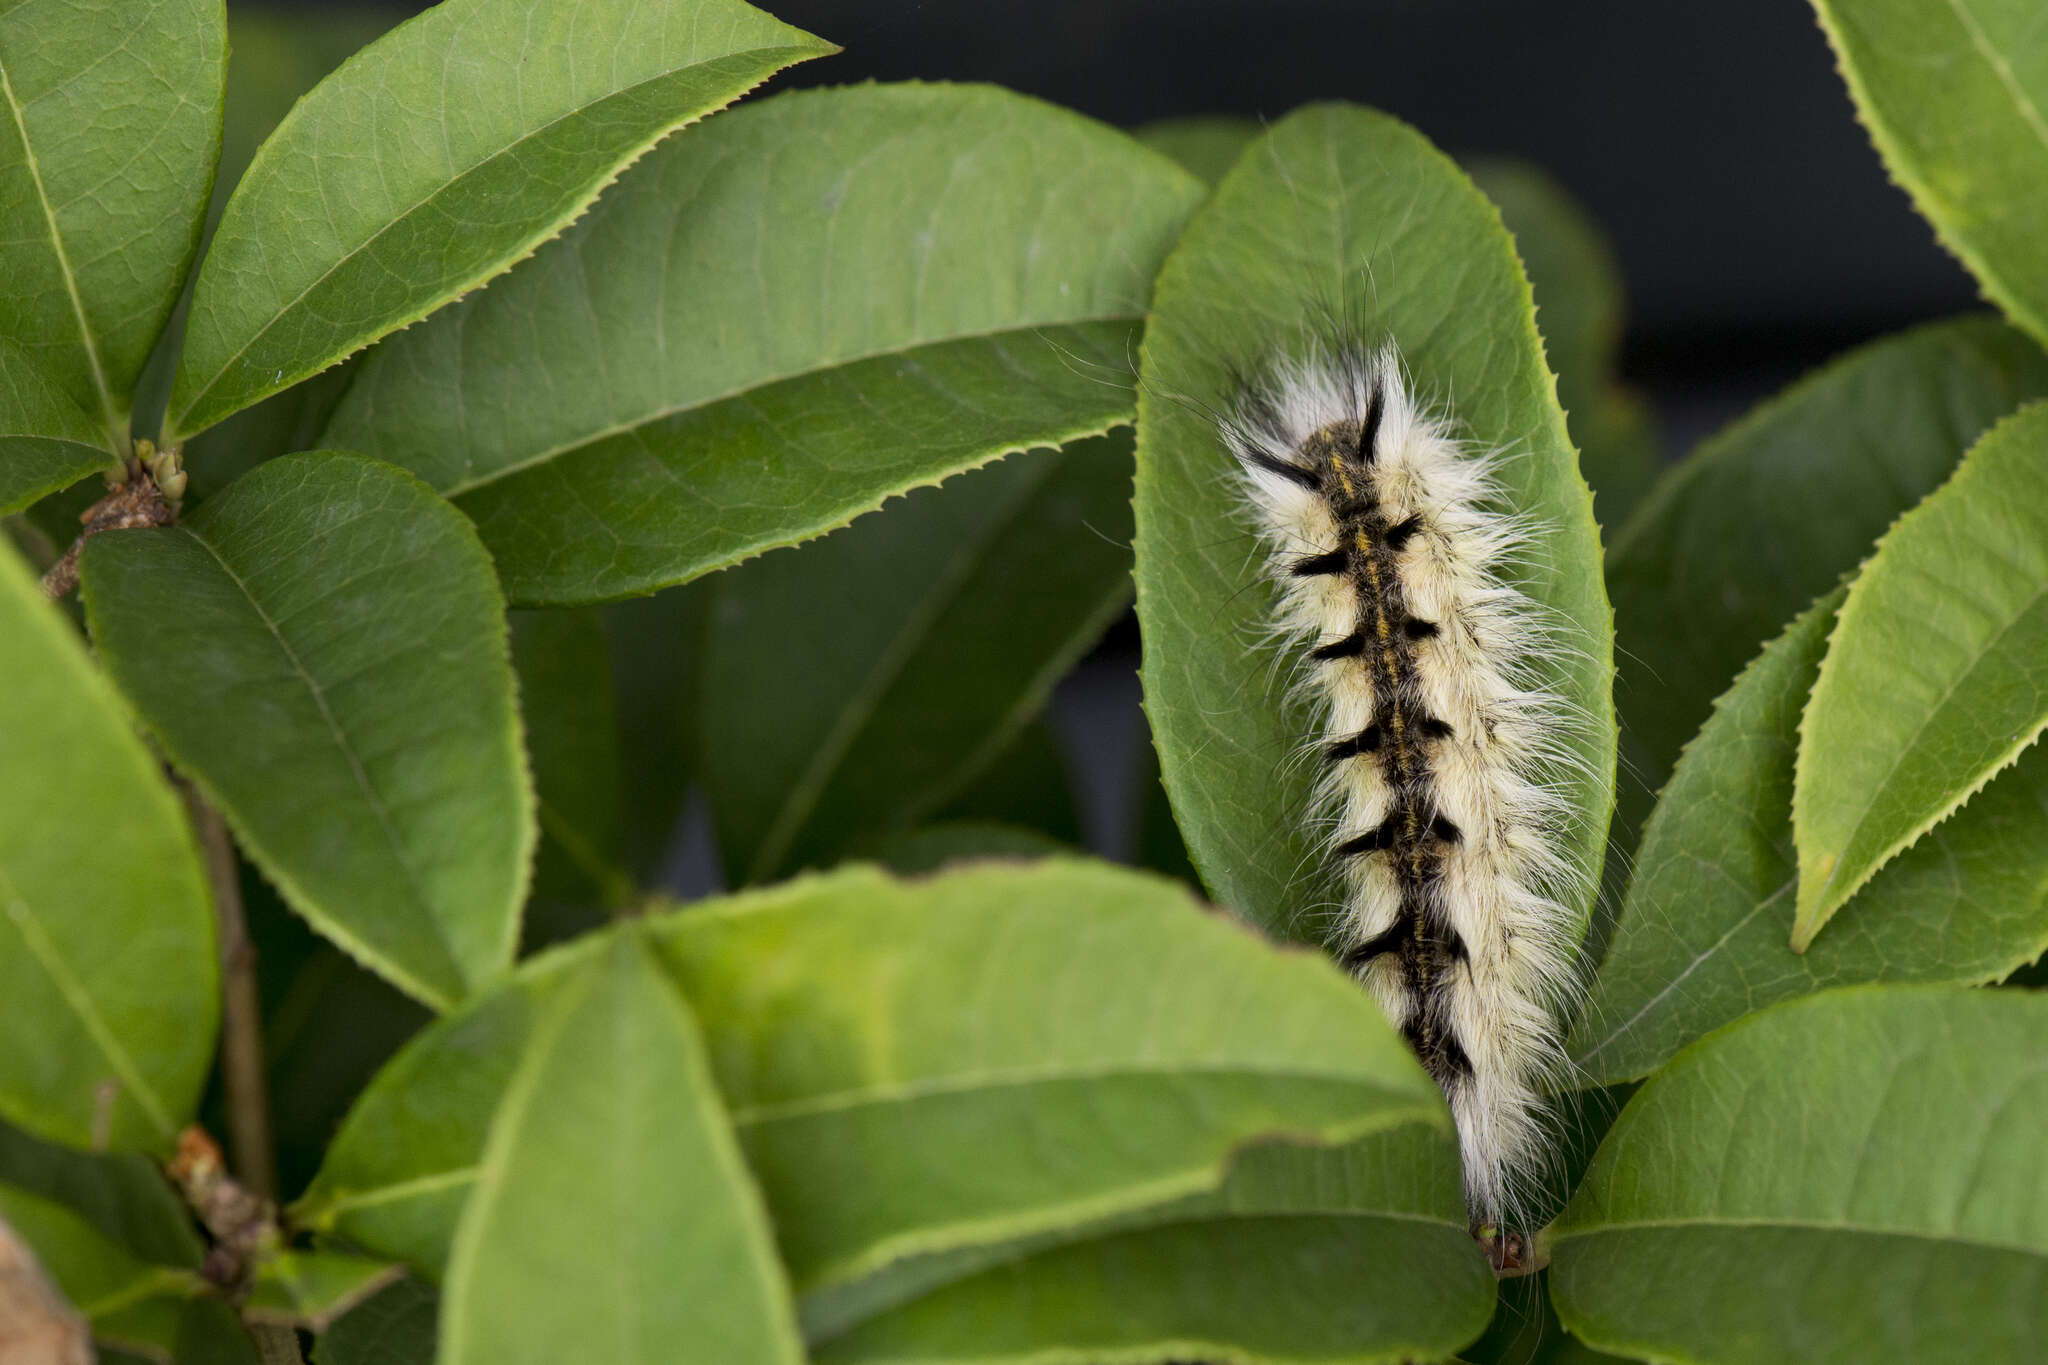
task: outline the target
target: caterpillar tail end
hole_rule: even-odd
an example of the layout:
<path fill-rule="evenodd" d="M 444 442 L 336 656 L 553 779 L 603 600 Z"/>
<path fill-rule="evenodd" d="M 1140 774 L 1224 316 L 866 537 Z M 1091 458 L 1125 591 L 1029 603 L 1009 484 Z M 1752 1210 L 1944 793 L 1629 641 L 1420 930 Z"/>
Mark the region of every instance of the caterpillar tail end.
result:
<path fill-rule="evenodd" d="M 1503 1279 L 1530 1276 L 1545 1268 L 1550 1260 L 1547 1239 L 1541 1233 L 1531 1236 L 1505 1229 L 1494 1223 L 1480 1223 L 1471 1227 L 1472 1236 L 1498 1277 Z"/>

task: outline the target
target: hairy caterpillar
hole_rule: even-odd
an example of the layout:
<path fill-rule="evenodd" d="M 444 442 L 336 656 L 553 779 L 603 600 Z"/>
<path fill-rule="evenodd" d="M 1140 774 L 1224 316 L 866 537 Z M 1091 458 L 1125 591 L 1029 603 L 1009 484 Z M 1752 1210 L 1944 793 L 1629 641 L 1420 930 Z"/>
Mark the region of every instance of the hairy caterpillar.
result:
<path fill-rule="evenodd" d="M 1526 1192 L 1554 1151 L 1540 1113 L 1545 1084 L 1565 1068 L 1556 1012 L 1571 984 L 1570 912 L 1580 877 L 1555 848 L 1565 813 L 1553 776 L 1570 761 L 1571 707 L 1535 682 L 1530 660 L 1555 640 L 1538 606 L 1503 578 L 1528 528 L 1498 506 L 1497 455 L 1468 449 L 1411 394 L 1394 348 L 1320 344 L 1246 385 L 1221 434 L 1238 463 L 1278 596 L 1275 628 L 1298 649 L 1319 725 L 1317 809 L 1347 889 L 1329 947 L 1372 992 L 1448 1097 L 1458 1128 L 1469 1212 L 1498 1269 L 1517 1269 L 1526 1248 L 1514 1226 Z"/>

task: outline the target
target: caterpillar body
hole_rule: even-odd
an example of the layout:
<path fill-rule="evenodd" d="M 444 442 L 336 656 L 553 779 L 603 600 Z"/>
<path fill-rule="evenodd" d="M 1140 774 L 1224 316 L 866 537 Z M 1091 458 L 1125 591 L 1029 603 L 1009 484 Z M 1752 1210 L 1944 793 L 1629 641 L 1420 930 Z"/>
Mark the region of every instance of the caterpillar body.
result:
<path fill-rule="evenodd" d="M 1554 1152 L 1541 1115 L 1544 1086 L 1565 1067 L 1557 1014 L 1571 983 L 1570 904 L 1583 887 L 1556 847 L 1566 812 L 1554 777 L 1570 760 L 1573 710 L 1537 682 L 1531 661 L 1556 638 L 1541 609 L 1503 576 L 1527 538 L 1528 524 L 1500 508 L 1497 454 L 1469 449 L 1412 394 L 1393 347 L 1318 345 L 1249 384 L 1223 426 L 1277 590 L 1276 628 L 1298 651 L 1318 731 L 1309 741 L 1323 770 L 1314 811 L 1346 891 L 1330 932 L 1331 951 L 1371 991 L 1446 1094 L 1458 1129 L 1469 1213 L 1497 1268 L 1516 1269 L 1526 1243 L 1513 1229 L 1527 1192 Z"/>

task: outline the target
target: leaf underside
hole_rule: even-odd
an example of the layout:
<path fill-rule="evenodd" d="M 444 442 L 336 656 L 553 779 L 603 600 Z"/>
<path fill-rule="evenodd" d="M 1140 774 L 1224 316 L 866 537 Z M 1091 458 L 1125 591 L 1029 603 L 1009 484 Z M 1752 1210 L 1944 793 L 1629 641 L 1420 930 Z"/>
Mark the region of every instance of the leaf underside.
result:
<path fill-rule="evenodd" d="M 1120 435 L 1022 455 L 905 498 L 821 541 L 722 573 L 716 582 L 703 664 L 698 746 L 727 866 L 739 880 L 760 881 L 793 867 L 817 865 L 934 813 L 997 755 L 1129 597 L 1130 440 Z"/>
<path fill-rule="evenodd" d="M 651 941 L 701 1023 L 717 1080 L 776 1225 L 781 1254 L 804 1298 L 842 1291 L 907 1259 L 1061 1233 L 1214 1189 L 1232 1152 L 1255 1139 L 1286 1133 L 1327 1141 L 1442 1121 L 1441 1099 L 1371 1004 L 1323 962 L 1273 951 L 1222 918 L 1201 913 L 1171 884 L 1098 865 L 1050 859 L 1036 864 L 989 864 L 910 883 L 855 867 L 648 921 Z M 521 1055 L 581 964 L 606 951 L 601 934 L 542 958 L 420 1037 L 374 1082 L 345 1124 L 298 1217 L 438 1276 L 493 1113 Z M 1443 1221 L 1461 1220 L 1454 1177 L 1437 1184 Z M 1158 969 L 1134 980 L 1127 966 L 1142 957 Z"/>

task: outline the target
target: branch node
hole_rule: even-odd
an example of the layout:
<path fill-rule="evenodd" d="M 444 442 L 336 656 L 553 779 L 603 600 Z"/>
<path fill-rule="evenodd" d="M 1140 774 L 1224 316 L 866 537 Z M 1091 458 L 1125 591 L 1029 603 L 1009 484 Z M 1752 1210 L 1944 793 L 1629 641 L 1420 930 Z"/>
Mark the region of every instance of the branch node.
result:
<path fill-rule="evenodd" d="M 78 586 L 78 558 L 86 541 L 107 531 L 154 528 L 175 524 L 187 480 L 178 446 L 159 450 L 148 439 L 135 441 L 135 455 L 124 461 L 122 478 L 109 478 L 109 492 L 79 516 L 84 529 L 63 556 L 47 570 L 41 581 L 42 591 L 52 600 L 62 599 Z"/>

